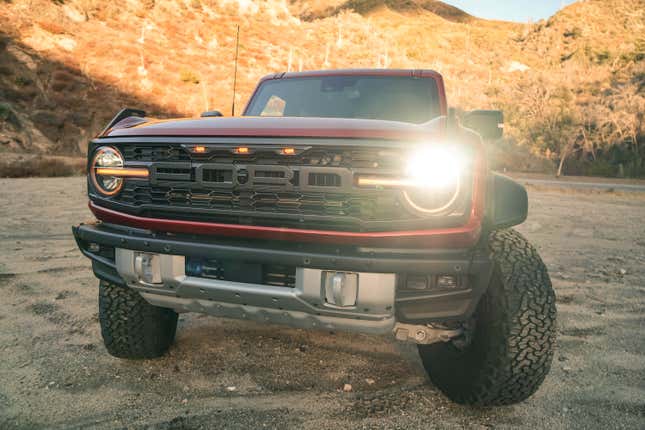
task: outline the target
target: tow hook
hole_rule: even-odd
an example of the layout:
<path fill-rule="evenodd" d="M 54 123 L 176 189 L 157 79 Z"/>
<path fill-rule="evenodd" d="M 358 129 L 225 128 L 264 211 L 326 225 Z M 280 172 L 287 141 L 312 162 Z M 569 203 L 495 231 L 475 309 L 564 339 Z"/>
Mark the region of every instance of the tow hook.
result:
<path fill-rule="evenodd" d="M 463 333 L 463 329 L 449 329 L 437 328 L 427 325 L 414 325 L 410 324 L 396 323 L 393 330 L 396 339 L 400 341 L 410 341 L 419 344 L 431 344 L 441 342 L 447 342 L 454 338 L 459 336 Z"/>

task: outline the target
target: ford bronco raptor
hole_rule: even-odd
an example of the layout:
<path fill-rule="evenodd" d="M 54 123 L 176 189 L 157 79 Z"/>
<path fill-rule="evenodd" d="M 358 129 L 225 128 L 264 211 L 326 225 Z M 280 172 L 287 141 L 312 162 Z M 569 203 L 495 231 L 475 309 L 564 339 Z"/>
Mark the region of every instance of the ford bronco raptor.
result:
<path fill-rule="evenodd" d="M 415 342 L 429 377 L 450 399 L 463 404 L 500 405 L 522 401 L 536 391 L 550 369 L 555 341 L 555 298 L 547 271 L 535 248 L 510 227 L 522 223 L 527 215 L 527 193 L 521 185 L 487 169 L 484 141 L 502 136 L 502 114 L 498 111 L 471 111 L 455 119 L 454 110 L 448 111 L 442 76 L 430 70 L 342 70 L 275 74 L 262 78 L 241 116 L 224 118 L 217 112 L 207 112 L 197 119 L 153 120 L 140 111 L 125 108 L 88 147 L 88 205 L 99 222 L 72 228 L 81 252 L 91 259 L 94 274 L 99 278 L 99 321 L 108 353 L 128 359 L 159 357 L 172 345 L 180 312 L 195 312 L 309 329 L 344 330 L 372 334 L 392 334 L 398 340 Z"/>

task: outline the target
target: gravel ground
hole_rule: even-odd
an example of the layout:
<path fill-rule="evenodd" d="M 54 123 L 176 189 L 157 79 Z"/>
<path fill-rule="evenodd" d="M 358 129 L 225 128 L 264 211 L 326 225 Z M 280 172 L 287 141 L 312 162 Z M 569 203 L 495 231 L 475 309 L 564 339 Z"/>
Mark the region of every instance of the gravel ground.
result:
<path fill-rule="evenodd" d="M 97 319 L 97 282 L 91 273 L 89 261 L 78 253 L 69 226 L 92 218 L 86 206 L 83 178 L 0 180 L 0 428 L 132 428 L 137 429 L 248 428 L 485 428 L 645 428 L 645 195 L 636 193 L 579 192 L 530 188 L 530 218 L 518 229 L 537 245 L 550 271 L 558 298 L 558 348 L 550 375 L 536 396 L 517 406 L 486 409 L 462 407 L 451 403 L 426 379 L 414 346 L 389 339 L 339 333 L 311 332 L 189 314 L 181 316 L 177 342 L 165 358 L 146 361 L 122 361 L 109 356 L 102 345 Z M 342 392 L 343 384 L 351 384 L 352 392 Z"/>

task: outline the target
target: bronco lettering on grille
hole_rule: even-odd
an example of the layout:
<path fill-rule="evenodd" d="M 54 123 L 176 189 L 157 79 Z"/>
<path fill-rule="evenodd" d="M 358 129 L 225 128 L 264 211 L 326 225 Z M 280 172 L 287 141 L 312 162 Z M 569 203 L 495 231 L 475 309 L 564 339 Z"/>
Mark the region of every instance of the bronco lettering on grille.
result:
<path fill-rule="evenodd" d="M 343 167 L 299 166 L 240 164 L 208 163 L 175 163 L 174 168 L 181 164 L 181 172 L 168 173 L 168 163 L 152 163 L 150 167 L 150 175 L 149 180 L 152 185 L 194 185 L 204 188 L 229 189 L 270 189 L 276 191 L 321 191 L 350 192 L 353 186 L 353 174 L 351 170 Z"/>

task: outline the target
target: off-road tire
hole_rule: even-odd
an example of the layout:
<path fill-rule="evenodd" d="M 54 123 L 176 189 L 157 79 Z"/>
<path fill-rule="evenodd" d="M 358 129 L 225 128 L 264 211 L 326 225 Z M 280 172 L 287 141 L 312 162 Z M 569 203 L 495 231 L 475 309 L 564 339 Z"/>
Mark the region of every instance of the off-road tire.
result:
<path fill-rule="evenodd" d="M 474 325 L 471 342 L 465 348 L 451 342 L 428 345 L 419 345 L 419 352 L 424 366 L 432 382 L 456 403 L 488 406 L 513 404 L 525 400 L 539 388 L 550 369 L 555 347 L 556 319 L 555 295 L 545 266 L 534 247 L 529 244 L 523 236 L 513 230 L 499 230 L 490 233 L 489 244 L 494 266 L 492 279 L 474 314 Z"/>
<path fill-rule="evenodd" d="M 176 331 L 178 315 L 174 310 L 153 306 L 144 300 L 139 293 L 127 287 L 100 281 L 99 286 L 99 320 L 104 343 L 109 353 L 117 358 L 136 359 L 146 359 L 160 357 L 167 351 L 174 339 Z"/>

